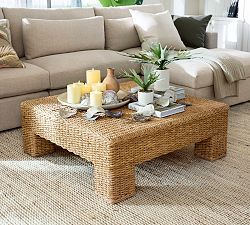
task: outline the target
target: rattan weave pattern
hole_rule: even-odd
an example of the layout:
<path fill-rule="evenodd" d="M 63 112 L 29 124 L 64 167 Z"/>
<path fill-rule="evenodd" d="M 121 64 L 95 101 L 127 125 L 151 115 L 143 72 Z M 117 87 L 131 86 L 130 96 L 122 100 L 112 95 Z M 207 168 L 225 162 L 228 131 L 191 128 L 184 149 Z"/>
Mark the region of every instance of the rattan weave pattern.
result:
<path fill-rule="evenodd" d="M 110 202 L 115 203 L 125 199 L 135 194 L 135 165 L 179 149 L 193 143 L 196 143 L 195 154 L 199 157 L 209 160 L 215 160 L 226 155 L 228 108 L 227 104 L 192 97 L 185 100 L 189 102 L 192 102 L 193 106 L 187 108 L 184 113 L 161 119 L 155 118 L 146 123 L 141 123 L 131 122 L 129 119 L 132 112 L 125 107 L 122 109 L 125 115 L 124 118 L 118 119 L 103 118 L 95 122 L 86 121 L 83 117 L 83 113 L 79 112 L 75 117 L 68 119 L 62 119 L 59 115 L 58 110 L 60 105 L 57 101 L 56 97 L 48 97 L 39 99 L 27 101 L 21 104 L 23 135 L 25 152 L 33 156 L 40 156 L 55 151 L 57 145 L 86 159 L 94 164 L 95 188 L 96 192 L 102 195 Z M 131 82 L 121 85 L 125 89 L 132 86 Z"/>

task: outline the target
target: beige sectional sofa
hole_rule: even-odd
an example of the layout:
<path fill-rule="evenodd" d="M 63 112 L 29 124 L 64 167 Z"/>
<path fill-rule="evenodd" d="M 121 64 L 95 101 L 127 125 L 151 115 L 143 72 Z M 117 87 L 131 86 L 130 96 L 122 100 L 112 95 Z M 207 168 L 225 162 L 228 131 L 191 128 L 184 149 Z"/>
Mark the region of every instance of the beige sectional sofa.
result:
<path fill-rule="evenodd" d="M 18 127 L 20 126 L 20 116 L 19 107 L 21 102 L 25 100 L 53 95 L 63 92 L 67 84 L 81 80 L 85 80 L 85 72 L 87 69 L 96 68 L 100 69 L 104 78 L 107 67 L 115 67 L 117 75 L 123 70 L 133 68 L 139 73 L 141 69 L 140 66 L 129 61 L 129 58 L 118 54 L 116 49 L 105 49 L 105 34 L 101 39 L 102 44 L 97 48 L 93 47 L 76 51 L 68 51 L 57 54 L 50 54 L 46 55 L 46 51 L 50 52 L 50 49 L 40 49 L 45 55 L 40 57 L 29 59 L 24 55 L 28 52 L 34 54 L 34 49 L 27 46 L 27 40 L 31 41 L 29 36 L 23 39 L 22 18 L 28 18 L 52 20 L 68 20 L 90 18 L 100 16 L 106 19 L 116 19 L 130 17 L 129 8 L 137 8 L 145 12 L 157 13 L 164 10 L 163 5 L 151 5 L 113 8 L 90 8 L 68 9 L 28 9 L 6 8 L 0 9 L 0 19 L 5 18 L 9 20 L 10 24 L 12 40 L 12 44 L 18 55 L 24 62 L 26 68 L 12 68 L 0 69 L 0 131 Z M 188 62 L 179 62 L 171 64 L 171 83 L 182 86 L 191 94 L 210 98 L 214 98 L 213 91 L 213 74 L 209 66 L 203 63 L 196 63 L 191 60 Z M 240 96 L 228 98 L 223 101 L 233 104 L 250 100 L 250 78 L 240 82 Z M 237 51 L 228 52 L 244 63 L 248 78 L 250 75 L 250 54 Z M 104 35 L 106 30 L 104 23 L 102 28 L 90 26 L 85 32 L 92 33 L 91 37 L 86 36 L 86 41 L 90 41 L 100 37 L 98 29 L 103 29 Z M 216 34 L 208 33 L 206 38 L 207 48 L 212 48 L 216 47 Z M 124 32 L 124 27 L 119 27 L 115 30 L 113 30 L 109 36 L 106 35 L 106 42 L 113 38 L 112 33 L 113 31 L 115 39 L 121 34 L 118 32 Z M 133 48 L 120 50 L 126 52 L 137 52 L 141 49 L 136 39 Z M 127 42 L 126 30 L 120 42 Z M 64 43 L 63 36 L 58 36 L 58 41 Z M 44 47 L 38 39 L 37 43 Z M 93 34 L 94 29 L 98 35 Z M 48 47 L 50 43 L 49 39 L 47 42 Z M 57 48 L 62 48 L 59 44 Z M 82 32 L 76 32 L 77 35 Z M 81 39 L 81 35 L 77 38 Z"/>

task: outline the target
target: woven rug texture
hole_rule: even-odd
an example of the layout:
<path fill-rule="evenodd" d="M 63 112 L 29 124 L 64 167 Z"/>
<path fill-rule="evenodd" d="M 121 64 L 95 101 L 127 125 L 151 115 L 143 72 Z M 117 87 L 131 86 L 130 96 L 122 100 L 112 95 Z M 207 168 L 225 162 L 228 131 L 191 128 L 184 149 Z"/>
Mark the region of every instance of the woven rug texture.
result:
<path fill-rule="evenodd" d="M 23 153 L 21 129 L 17 129 L 0 133 L 0 225 L 83 225 L 87 224 L 136 225 L 166 224 L 189 225 L 203 224 L 210 225 L 239 225 L 250 225 L 250 102 L 231 107 L 229 118 L 228 145 L 228 153 L 226 157 L 214 162 L 205 161 L 194 157 L 192 146 L 142 164 L 136 167 L 136 176 L 137 192 L 135 196 L 121 203 L 114 205 L 107 204 L 101 197 L 95 195 L 93 182 L 93 168 L 92 164 L 81 158 L 65 151 L 58 151 L 47 156 L 35 158 Z"/>

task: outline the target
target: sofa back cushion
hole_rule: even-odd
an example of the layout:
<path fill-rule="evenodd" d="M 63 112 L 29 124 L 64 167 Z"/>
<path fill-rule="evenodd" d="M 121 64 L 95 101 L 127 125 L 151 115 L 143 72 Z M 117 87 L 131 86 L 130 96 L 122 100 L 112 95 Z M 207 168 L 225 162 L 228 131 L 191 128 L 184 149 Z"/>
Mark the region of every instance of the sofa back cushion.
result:
<path fill-rule="evenodd" d="M 105 43 L 104 25 L 104 21 L 103 17 L 90 17 L 92 18 L 69 20 L 53 20 L 31 19 L 23 18 L 23 39 L 25 51 L 25 55 L 27 59 L 31 59 L 43 56 L 77 51 L 100 49 L 104 49 Z"/>
<path fill-rule="evenodd" d="M 142 12 L 137 10 L 130 10 L 133 20 L 141 42 L 143 49 L 149 49 L 152 44 L 156 42 L 160 42 L 163 47 L 167 46 L 175 49 L 176 50 L 186 50 L 186 46 L 183 43 L 170 15 L 169 11 L 165 11 L 160 13 L 155 14 Z"/>
<path fill-rule="evenodd" d="M 186 46 L 194 48 L 198 48 L 203 47 L 205 46 L 205 42 L 206 30 L 209 22 L 212 17 L 212 15 L 207 15 L 209 16 L 186 17 L 181 17 L 175 16 L 174 19 L 174 23 L 180 35 L 182 40 Z"/>
<path fill-rule="evenodd" d="M 92 8 L 85 8 L 63 9 L 37 9 L 17 8 L 3 8 L 3 13 L 5 18 L 9 20 L 11 29 L 12 41 L 13 46 L 17 53 L 19 57 L 23 57 L 24 55 L 24 51 L 22 35 L 22 18 L 46 19 L 51 20 L 63 20 L 80 19 L 84 18 L 93 17 L 94 15 L 94 9 Z"/>
<path fill-rule="evenodd" d="M 106 19 L 105 22 L 106 49 L 118 51 L 120 51 L 140 46 L 140 41 L 136 30 L 134 24 L 133 19 L 130 17 L 126 18 L 116 19 Z"/>
<path fill-rule="evenodd" d="M 97 16 L 103 16 L 105 20 L 106 19 L 118 19 L 122 18 L 131 17 L 131 15 L 129 11 L 129 9 L 139 10 L 139 11 L 151 13 L 158 13 L 164 11 L 164 8 L 162 4 L 153 4 L 149 5 L 140 5 L 130 6 L 112 7 L 98 7 L 94 8 L 95 14 Z"/>
<path fill-rule="evenodd" d="M 105 25 L 106 45 L 106 49 L 121 51 L 127 49 L 138 47 L 141 45 L 139 39 L 139 38 L 133 23 L 133 20 L 131 20 L 131 15 L 129 11 L 131 9 L 140 10 L 138 11 L 153 13 L 158 13 L 164 11 L 164 8 L 162 4 L 154 4 L 150 5 L 131 6 L 113 7 L 107 7 L 95 8 L 95 16 L 103 16 L 105 20 Z"/>

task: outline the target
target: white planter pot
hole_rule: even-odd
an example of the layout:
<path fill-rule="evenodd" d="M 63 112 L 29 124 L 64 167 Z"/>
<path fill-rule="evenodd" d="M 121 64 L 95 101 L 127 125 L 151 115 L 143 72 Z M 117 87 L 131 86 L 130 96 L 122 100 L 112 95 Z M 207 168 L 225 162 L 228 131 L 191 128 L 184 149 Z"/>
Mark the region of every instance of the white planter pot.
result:
<path fill-rule="evenodd" d="M 145 92 L 139 91 L 138 94 L 138 104 L 142 106 L 147 106 L 145 105 L 152 104 L 153 102 L 154 94 L 151 90 L 151 92 Z"/>
<path fill-rule="evenodd" d="M 157 70 L 155 71 L 158 76 L 159 76 L 157 81 L 154 84 L 154 90 L 156 91 L 165 92 L 169 89 L 170 75 L 170 70 L 168 69 L 164 70 Z"/>

